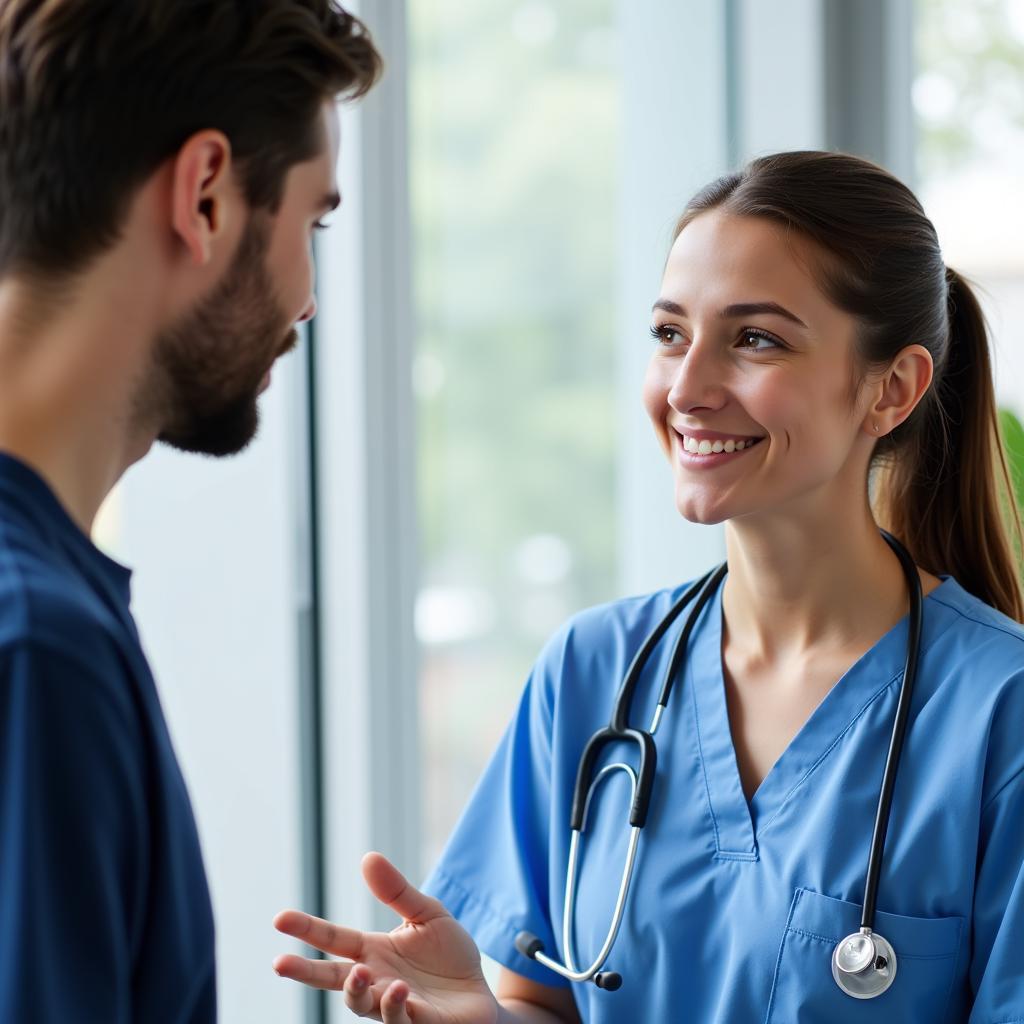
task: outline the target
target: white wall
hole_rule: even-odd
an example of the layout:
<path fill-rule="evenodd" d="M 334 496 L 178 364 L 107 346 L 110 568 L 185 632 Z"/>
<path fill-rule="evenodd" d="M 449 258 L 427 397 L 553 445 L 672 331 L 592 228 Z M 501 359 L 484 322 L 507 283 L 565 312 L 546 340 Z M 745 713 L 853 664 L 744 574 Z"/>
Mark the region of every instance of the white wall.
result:
<path fill-rule="evenodd" d="M 224 460 L 201 459 L 158 448 L 127 474 L 108 511 L 103 532 L 112 555 L 134 568 L 133 607 L 154 672 L 197 817 L 216 915 L 220 1019 L 228 1024 L 287 1023 L 303 1019 L 300 989 L 279 979 L 269 968 L 274 954 L 291 949 L 270 927 L 275 912 L 301 902 L 297 727 L 294 527 L 292 509 L 293 365 L 279 364 L 271 390 L 261 400 L 263 423 L 259 439 L 239 458 Z"/>

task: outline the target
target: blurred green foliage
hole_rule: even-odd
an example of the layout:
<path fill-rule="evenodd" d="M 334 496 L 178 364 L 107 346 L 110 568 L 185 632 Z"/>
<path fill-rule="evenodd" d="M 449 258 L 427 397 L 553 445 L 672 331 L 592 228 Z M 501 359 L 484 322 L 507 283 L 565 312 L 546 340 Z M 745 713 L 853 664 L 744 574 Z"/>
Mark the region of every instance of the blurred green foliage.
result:
<path fill-rule="evenodd" d="M 940 175 L 1005 144 L 1007 134 L 1024 132 L 1024 6 L 1017 0 L 916 0 L 916 61 L 921 74 L 914 88 L 918 128 L 918 175 L 924 178 Z"/>
<path fill-rule="evenodd" d="M 493 606 L 493 619 L 457 642 L 429 644 L 423 648 L 422 727 L 425 755 L 426 862 L 432 861 L 503 729 L 544 638 L 577 609 L 613 597 L 616 571 L 615 486 L 615 249 L 620 111 L 612 0 L 414 0 L 410 5 L 410 122 L 416 328 L 417 454 L 422 586 L 456 598 L 437 613 L 458 625 L 460 599 Z M 564 575 L 522 571 L 523 542 L 537 534 L 560 538 L 572 561 Z"/>
<path fill-rule="evenodd" d="M 609 595 L 614 577 L 614 245 L 617 169 L 618 81 L 610 51 L 612 0 L 510 3 L 505 0 L 419 0 L 412 4 L 412 166 L 418 366 L 428 368 L 418 404 L 422 550 L 426 581 L 478 585 L 499 600 L 500 635 L 530 655 L 519 663 L 520 676 L 537 648 L 537 630 L 525 628 L 516 619 L 521 593 L 510 558 L 517 542 L 529 534 L 550 533 L 566 540 L 574 558 L 569 591 L 562 596 L 567 610 Z"/>
<path fill-rule="evenodd" d="M 956 173 L 967 165 L 1002 153 L 1009 138 L 1024 136 L 1024 4 L 1019 0 L 916 0 L 916 56 L 918 71 L 915 94 L 918 133 L 917 148 L 919 178 L 926 180 Z M 1018 506 L 1024 509 L 1024 429 L 1014 413 L 1004 408 L 999 415 Z"/>
<path fill-rule="evenodd" d="M 1009 410 L 1003 408 L 1000 412 L 1000 424 L 1007 454 L 1010 473 L 1019 509 L 1024 510 L 1024 426 L 1015 414 Z"/>

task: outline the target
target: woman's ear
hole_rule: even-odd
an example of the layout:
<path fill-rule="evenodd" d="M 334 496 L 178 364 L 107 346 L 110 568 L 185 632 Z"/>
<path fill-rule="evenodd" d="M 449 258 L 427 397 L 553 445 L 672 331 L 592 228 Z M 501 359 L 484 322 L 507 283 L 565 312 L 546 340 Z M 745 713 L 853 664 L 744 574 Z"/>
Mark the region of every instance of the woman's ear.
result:
<path fill-rule="evenodd" d="M 171 210 L 173 230 L 185 247 L 194 263 L 201 266 L 210 262 L 215 241 L 223 234 L 228 218 L 228 211 L 234 198 L 234 187 L 231 177 L 231 149 L 229 140 L 221 131 L 207 130 L 192 135 L 179 151 L 174 162 L 171 185 Z"/>
<path fill-rule="evenodd" d="M 867 434 L 878 437 L 888 434 L 908 418 L 929 387 L 933 377 L 933 363 L 931 353 L 921 344 L 913 344 L 902 349 L 882 376 L 878 386 L 878 396 L 867 412 L 863 428 Z"/>

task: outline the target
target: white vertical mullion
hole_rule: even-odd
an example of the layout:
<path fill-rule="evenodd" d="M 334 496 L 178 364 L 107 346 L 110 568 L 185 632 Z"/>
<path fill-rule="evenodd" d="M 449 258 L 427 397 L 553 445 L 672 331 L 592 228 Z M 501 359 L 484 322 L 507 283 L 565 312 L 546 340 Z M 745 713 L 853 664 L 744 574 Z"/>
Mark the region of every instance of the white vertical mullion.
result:
<path fill-rule="evenodd" d="M 388 64 L 385 79 L 364 106 L 362 149 L 366 220 L 363 225 L 364 309 L 368 405 L 366 409 L 367 436 L 368 538 L 370 545 L 371 636 L 374 674 L 370 679 L 372 713 L 369 724 L 376 799 L 373 808 L 375 840 L 414 880 L 421 874 L 418 653 L 413 626 L 418 567 L 416 499 L 415 408 L 412 386 L 414 323 L 411 277 L 412 243 L 408 174 L 407 13 L 405 0 L 375 6 L 369 22 Z"/>
<path fill-rule="evenodd" d="M 676 511 L 671 471 L 657 443 L 641 403 L 642 380 L 651 348 L 647 336 L 651 305 L 656 298 L 674 223 L 693 191 L 727 170 L 726 27 L 723 4 L 716 0 L 619 0 L 618 12 L 624 88 L 619 215 L 619 443 L 618 484 L 620 585 L 625 592 L 645 591 L 695 576 L 723 555 L 722 528 L 697 526 L 684 520 Z"/>
<path fill-rule="evenodd" d="M 825 27 L 826 134 L 829 146 L 874 160 L 905 181 L 913 181 L 914 129 L 911 92 L 913 68 L 913 0 L 863 0 L 846 4 L 821 0 Z"/>
<path fill-rule="evenodd" d="M 885 165 L 912 188 L 915 184 L 916 129 L 912 93 L 915 66 L 914 49 L 914 6 L 912 0 L 895 0 L 886 6 L 885 49 L 888 72 L 885 106 L 887 114 L 885 127 L 887 161 Z"/>
<path fill-rule="evenodd" d="M 758 0 L 740 0 L 738 48 L 734 63 L 742 116 L 740 120 L 742 131 L 738 151 L 741 162 L 773 152 L 801 149 L 824 149 L 826 140 L 825 82 L 825 33 L 823 0 L 775 0 L 770 5 Z"/>
<path fill-rule="evenodd" d="M 418 685 L 412 613 L 416 570 L 413 405 L 410 368 L 412 331 L 407 170 L 405 3 L 367 6 L 366 18 L 386 61 L 386 76 L 364 102 L 343 108 L 339 181 L 344 200 L 337 225 L 318 248 L 319 282 L 317 333 L 318 468 L 320 499 L 324 768 L 327 908 L 333 918 L 359 927 L 389 927 L 395 922 L 366 895 L 357 867 L 364 851 L 379 848 L 414 878 L 419 876 Z M 341 1001 L 334 1001 L 331 1010 L 337 1020 Z"/>

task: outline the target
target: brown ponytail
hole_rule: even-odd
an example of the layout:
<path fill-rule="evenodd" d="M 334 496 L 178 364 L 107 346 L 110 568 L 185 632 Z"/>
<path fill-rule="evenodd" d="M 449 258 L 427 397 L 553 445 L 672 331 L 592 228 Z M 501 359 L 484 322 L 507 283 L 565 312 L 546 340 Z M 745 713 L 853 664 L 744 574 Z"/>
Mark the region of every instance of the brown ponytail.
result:
<path fill-rule="evenodd" d="M 969 591 L 1016 620 L 1024 621 L 1019 565 L 1023 549 L 1021 521 L 1005 455 L 994 392 L 987 329 L 980 305 L 968 283 L 954 269 L 946 268 L 950 331 L 946 364 L 914 438 L 881 457 L 874 503 L 877 520 L 903 539 L 919 564 L 934 572 L 949 572 Z"/>
<path fill-rule="evenodd" d="M 850 155 L 819 152 L 792 152 L 757 159 L 740 172 L 717 179 L 693 198 L 676 227 L 676 236 L 699 213 L 719 207 L 736 214 L 770 219 L 813 240 L 823 253 L 819 271 L 822 287 L 834 303 L 859 320 L 859 360 L 865 370 L 887 366 L 906 345 L 917 342 L 930 350 L 935 371 L 932 385 L 907 420 L 876 444 L 873 460 L 873 502 L 876 519 L 904 542 L 919 565 L 934 573 L 950 573 L 970 592 L 1019 622 L 1024 620 L 1021 573 L 1024 539 L 999 428 L 986 325 L 979 305 L 967 282 L 944 265 L 933 225 L 910 190 L 882 168 Z"/>

